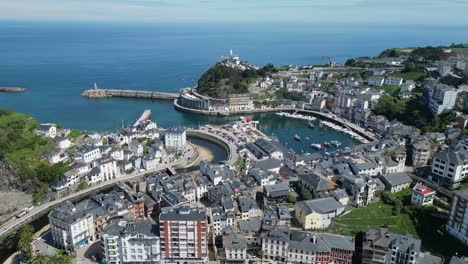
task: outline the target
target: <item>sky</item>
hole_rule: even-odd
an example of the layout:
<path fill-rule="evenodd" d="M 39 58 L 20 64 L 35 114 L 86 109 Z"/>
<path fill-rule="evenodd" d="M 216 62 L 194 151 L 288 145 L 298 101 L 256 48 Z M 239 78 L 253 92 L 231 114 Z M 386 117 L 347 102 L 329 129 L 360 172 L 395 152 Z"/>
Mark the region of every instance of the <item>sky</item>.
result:
<path fill-rule="evenodd" d="M 0 0 L 0 20 L 53 21 L 96 22 L 94 21 L 113 22 L 150 23 L 184 23 L 188 22 L 213 23 L 319 23 L 388 24 L 411 25 L 468 26 L 468 0 Z"/>

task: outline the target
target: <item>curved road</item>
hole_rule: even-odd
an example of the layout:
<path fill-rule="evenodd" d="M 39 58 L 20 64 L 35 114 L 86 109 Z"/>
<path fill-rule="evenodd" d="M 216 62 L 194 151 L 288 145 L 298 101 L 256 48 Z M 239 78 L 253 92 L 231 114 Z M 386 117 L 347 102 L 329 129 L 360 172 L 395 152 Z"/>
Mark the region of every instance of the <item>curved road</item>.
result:
<path fill-rule="evenodd" d="M 146 174 L 155 172 L 163 170 L 169 167 L 176 166 L 187 163 L 190 163 L 191 160 L 184 158 L 171 164 L 165 164 L 158 167 L 150 171 L 139 172 L 128 175 L 103 182 L 97 184 L 78 192 L 73 193 L 66 196 L 35 207 L 22 217 L 9 222 L 0 227 L 0 238 L 7 234 L 14 229 L 19 226 L 27 222 L 35 216 L 52 206 L 56 205 L 67 200 L 81 196 L 94 191 L 114 184 L 121 181 L 125 181 L 131 179 L 143 176 Z M 234 164 L 237 160 L 237 154 L 235 146 L 230 142 L 223 138 L 219 136 L 205 131 L 197 130 L 191 130 L 197 132 L 202 133 L 208 136 L 214 137 L 223 142 L 228 146 L 230 151 L 229 155 L 228 164 Z"/>

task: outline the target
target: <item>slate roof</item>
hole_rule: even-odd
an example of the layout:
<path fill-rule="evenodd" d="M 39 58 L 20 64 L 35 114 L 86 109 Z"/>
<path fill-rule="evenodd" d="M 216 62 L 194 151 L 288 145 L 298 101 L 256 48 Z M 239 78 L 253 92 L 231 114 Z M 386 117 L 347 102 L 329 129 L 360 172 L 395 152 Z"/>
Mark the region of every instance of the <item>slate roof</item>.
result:
<path fill-rule="evenodd" d="M 160 220 L 164 221 L 168 220 L 171 221 L 202 221 L 206 220 L 206 213 L 204 209 L 200 207 L 179 206 L 177 207 L 167 207 L 161 208 Z"/>
<path fill-rule="evenodd" d="M 323 198 L 304 201 L 301 201 L 296 204 L 297 208 L 298 206 L 302 212 L 306 215 L 316 212 L 320 214 L 325 214 L 333 212 L 339 209 L 343 208 L 343 205 L 338 202 L 332 197 L 327 197 L 329 198 Z"/>
<path fill-rule="evenodd" d="M 411 183 L 412 181 L 410 177 L 405 173 L 393 173 L 389 174 L 385 174 L 381 176 L 382 179 L 386 185 L 392 186 L 396 186 L 404 184 Z"/>
<path fill-rule="evenodd" d="M 144 220 L 136 222 L 137 221 L 128 221 L 120 219 L 115 219 L 117 220 L 112 220 L 106 224 L 101 232 L 112 236 L 129 235 L 134 236 L 138 234 L 143 234 L 147 236 L 152 236 L 157 237 L 157 227 L 156 223 L 150 220 Z"/>

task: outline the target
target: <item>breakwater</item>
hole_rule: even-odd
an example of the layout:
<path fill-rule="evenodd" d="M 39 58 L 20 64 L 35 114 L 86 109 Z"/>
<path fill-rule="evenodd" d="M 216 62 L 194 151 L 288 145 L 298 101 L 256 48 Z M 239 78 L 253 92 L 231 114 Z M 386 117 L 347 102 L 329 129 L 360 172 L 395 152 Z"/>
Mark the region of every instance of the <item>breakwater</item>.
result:
<path fill-rule="evenodd" d="M 81 93 L 82 96 L 90 98 L 101 98 L 118 97 L 137 98 L 152 99 L 173 100 L 179 96 L 179 93 L 158 92 L 154 91 L 138 90 L 111 89 L 110 89 L 89 89 Z"/>
<path fill-rule="evenodd" d="M 25 91 L 25 89 L 20 87 L 0 87 L 0 92 L 5 92 L 16 93 Z"/>

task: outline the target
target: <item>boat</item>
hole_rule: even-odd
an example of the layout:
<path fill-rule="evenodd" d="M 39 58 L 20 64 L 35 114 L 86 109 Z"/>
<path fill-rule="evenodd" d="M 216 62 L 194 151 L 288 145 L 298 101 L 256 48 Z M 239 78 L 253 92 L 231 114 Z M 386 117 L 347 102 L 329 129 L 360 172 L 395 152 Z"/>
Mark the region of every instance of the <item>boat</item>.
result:
<path fill-rule="evenodd" d="M 323 145 L 326 147 L 331 147 L 331 143 L 327 141 L 322 143 L 324 144 Z"/>
<path fill-rule="evenodd" d="M 311 144 L 310 147 L 319 150 L 321 150 L 325 148 L 320 144 Z"/>
<path fill-rule="evenodd" d="M 316 126 L 311 122 L 309 122 L 308 125 L 309 128 L 313 128 Z"/>
<path fill-rule="evenodd" d="M 305 137 L 306 141 L 307 140 L 311 139 L 309 137 Z"/>
<path fill-rule="evenodd" d="M 332 141 L 330 143 L 335 146 L 337 146 L 337 147 L 341 145 L 341 142 L 340 142 L 336 140 Z"/>
<path fill-rule="evenodd" d="M 301 137 L 300 136 L 296 134 L 294 137 L 295 140 L 297 141 L 301 141 Z"/>

